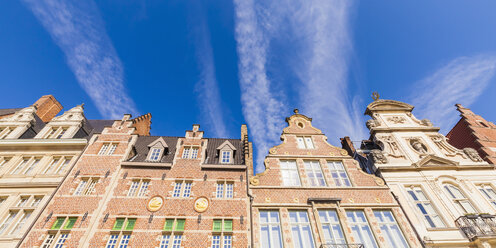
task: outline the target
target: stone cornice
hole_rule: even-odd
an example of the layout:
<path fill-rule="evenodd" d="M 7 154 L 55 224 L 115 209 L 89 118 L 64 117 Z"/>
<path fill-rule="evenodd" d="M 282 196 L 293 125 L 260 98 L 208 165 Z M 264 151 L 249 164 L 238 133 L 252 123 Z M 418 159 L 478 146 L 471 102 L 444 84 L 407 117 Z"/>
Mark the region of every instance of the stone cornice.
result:
<path fill-rule="evenodd" d="M 0 140 L 0 147 L 10 147 L 31 146 L 86 146 L 86 145 L 88 141 L 85 139 L 2 139 L 4 140 Z"/>
<path fill-rule="evenodd" d="M 414 171 L 435 170 L 495 170 L 494 165 L 463 165 L 455 166 L 451 165 L 447 166 L 439 166 L 435 165 L 437 166 L 424 166 L 420 167 L 406 166 L 395 166 L 379 167 L 378 171 L 385 172 L 389 172 L 402 171 L 400 172 L 409 171 Z"/>

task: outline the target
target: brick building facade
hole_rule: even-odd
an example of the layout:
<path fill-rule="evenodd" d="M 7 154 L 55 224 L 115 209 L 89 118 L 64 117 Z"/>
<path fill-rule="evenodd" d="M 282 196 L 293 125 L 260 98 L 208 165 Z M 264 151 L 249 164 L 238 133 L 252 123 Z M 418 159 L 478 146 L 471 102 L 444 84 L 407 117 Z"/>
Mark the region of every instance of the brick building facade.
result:
<path fill-rule="evenodd" d="M 284 128 L 281 138 L 282 144 L 271 148 L 265 160 L 265 171 L 250 178 L 249 194 L 253 198 L 252 213 L 253 247 L 363 247 L 420 247 L 420 244 L 401 209 L 382 179 L 364 172 L 353 158 L 348 155 L 347 151 L 329 144 L 325 135 L 318 129 L 312 126 L 312 119 L 299 113 L 295 109 L 295 114 L 286 119 L 288 127 Z"/>
<path fill-rule="evenodd" d="M 461 118 L 458 122 L 446 136 L 450 144 L 460 149 L 468 147 L 475 149 L 484 160 L 492 164 L 496 164 L 496 125 L 489 121 L 485 120 L 482 116 L 474 114 L 470 109 L 464 107 L 460 104 L 456 104 L 457 109 L 460 113 Z"/>
<path fill-rule="evenodd" d="M 198 125 L 194 125 L 192 130 L 186 132 L 185 137 L 151 136 L 142 136 L 138 134 L 127 114 L 123 119 L 104 129 L 102 133 L 93 135 L 87 147 L 74 167 L 36 223 L 22 243 L 21 247 L 58 247 L 57 244 L 67 247 L 222 247 L 244 247 L 250 242 L 249 227 L 249 200 L 247 196 L 247 168 L 245 162 L 247 155 L 248 143 L 246 127 L 242 126 L 242 137 L 238 139 L 227 139 L 205 138 Z"/>

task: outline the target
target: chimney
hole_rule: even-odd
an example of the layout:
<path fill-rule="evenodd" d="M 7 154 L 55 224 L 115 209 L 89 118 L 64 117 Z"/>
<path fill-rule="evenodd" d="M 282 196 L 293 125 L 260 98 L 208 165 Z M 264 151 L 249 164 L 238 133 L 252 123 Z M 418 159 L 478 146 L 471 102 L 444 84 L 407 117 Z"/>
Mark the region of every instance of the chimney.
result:
<path fill-rule="evenodd" d="M 45 95 L 40 98 L 33 104 L 36 108 L 37 109 L 36 113 L 44 123 L 48 122 L 59 113 L 62 109 L 63 108 L 61 104 L 51 95 Z"/>
<path fill-rule="evenodd" d="M 354 154 L 356 150 L 349 136 L 345 136 L 344 138 L 340 138 L 341 142 L 342 148 L 343 149 L 347 151 L 349 155 L 353 157 Z"/>
<path fill-rule="evenodd" d="M 151 117 L 152 117 L 151 113 L 147 113 L 147 114 L 137 117 L 132 120 L 133 124 L 132 126 L 136 129 L 135 132 L 135 134 L 137 134 L 141 136 L 150 136 L 151 124 Z"/>

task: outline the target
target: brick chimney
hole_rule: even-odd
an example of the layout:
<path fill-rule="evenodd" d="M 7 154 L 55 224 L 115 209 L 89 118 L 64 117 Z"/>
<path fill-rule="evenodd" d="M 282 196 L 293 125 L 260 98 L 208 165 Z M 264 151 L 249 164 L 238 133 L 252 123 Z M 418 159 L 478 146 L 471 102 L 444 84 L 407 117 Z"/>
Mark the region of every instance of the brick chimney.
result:
<path fill-rule="evenodd" d="M 135 128 L 136 128 L 135 133 L 141 136 L 150 136 L 151 124 L 151 117 L 152 117 L 151 113 L 147 113 L 147 114 L 132 119 L 134 129 Z"/>
<path fill-rule="evenodd" d="M 51 95 L 44 95 L 36 101 L 33 105 L 37 108 L 37 112 L 36 113 L 40 118 L 43 122 L 48 122 L 59 113 L 62 109 L 63 108 L 61 104 Z"/>

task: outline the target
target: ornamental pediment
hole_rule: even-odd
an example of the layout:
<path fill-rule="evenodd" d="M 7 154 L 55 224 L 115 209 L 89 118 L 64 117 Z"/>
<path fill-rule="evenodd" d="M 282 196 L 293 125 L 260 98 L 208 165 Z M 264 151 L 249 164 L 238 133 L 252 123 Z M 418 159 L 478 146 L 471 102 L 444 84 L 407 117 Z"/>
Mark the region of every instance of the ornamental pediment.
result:
<path fill-rule="evenodd" d="M 453 166 L 459 166 L 459 162 L 457 162 L 447 159 L 433 155 L 428 155 L 424 157 L 419 161 L 413 164 L 414 166 L 419 167 L 434 167 Z"/>

